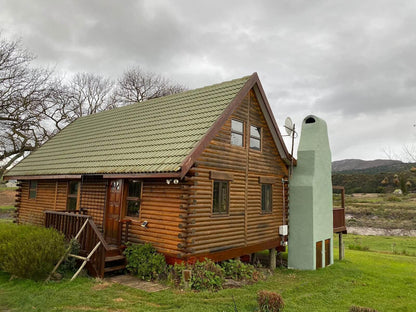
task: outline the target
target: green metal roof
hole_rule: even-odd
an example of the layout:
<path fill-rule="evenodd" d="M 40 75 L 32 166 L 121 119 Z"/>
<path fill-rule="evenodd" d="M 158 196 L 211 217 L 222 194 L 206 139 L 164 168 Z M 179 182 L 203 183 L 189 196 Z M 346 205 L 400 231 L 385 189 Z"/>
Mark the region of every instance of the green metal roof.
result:
<path fill-rule="evenodd" d="M 220 116 L 250 78 L 247 76 L 242 78 L 177 94 L 146 101 L 80 118 L 65 128 L 36 151 L 32 153 L 8 172 L 5 176 L 59 175 L 76 174 L 149 173 L 175 172 L 181 169 L 181 164 Z"/>

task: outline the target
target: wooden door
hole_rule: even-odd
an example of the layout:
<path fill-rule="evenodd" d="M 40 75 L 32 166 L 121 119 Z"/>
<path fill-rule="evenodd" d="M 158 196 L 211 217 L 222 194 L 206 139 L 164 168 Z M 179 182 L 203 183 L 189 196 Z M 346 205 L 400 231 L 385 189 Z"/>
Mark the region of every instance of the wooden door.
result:
<path fill-rule="evenodd" d="M 110 180 L 108 193 L 107 208 L 106 212 L 105 229 L 105 238 L 108 244 L 119 244 L 119 224 L 120 216 L 122 201 L 122 187 L 123 179 L 116 179 L 114 180 Z"/>
<path fill-rule="evenodd" d="M 316 241 L 316 269 L 322 268 L 322 241 L 318 241 L 317 243 Z"/>
<path fill-rule="evenodd" d="M 326 239 L 325 242 L 325 266 L 328 266 L 330 263 L 330 239 Z"/>

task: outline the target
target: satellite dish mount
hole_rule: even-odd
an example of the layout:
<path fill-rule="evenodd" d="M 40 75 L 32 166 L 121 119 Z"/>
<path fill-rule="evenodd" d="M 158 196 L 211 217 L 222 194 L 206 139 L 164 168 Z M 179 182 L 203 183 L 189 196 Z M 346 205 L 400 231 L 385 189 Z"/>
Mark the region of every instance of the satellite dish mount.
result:
<path fill-rule="evenodd" d="M 296 136 L 297 138 L 297 134 L 295 130 L 295 125 L 292 121 L 290 117 L 287 117 L 285 120 L 284 128 L 286 129 L 287 136 L 290 136 L 292 140 L 291 141 L 291 152 L 290 154 L 291 158 L 290 160 L 291 162 L 289 170 L 289 175 L 290 177 L 293 171 L 293 165 L 294 159 L 293 155 L 294 145 L 294 140 Z"/>

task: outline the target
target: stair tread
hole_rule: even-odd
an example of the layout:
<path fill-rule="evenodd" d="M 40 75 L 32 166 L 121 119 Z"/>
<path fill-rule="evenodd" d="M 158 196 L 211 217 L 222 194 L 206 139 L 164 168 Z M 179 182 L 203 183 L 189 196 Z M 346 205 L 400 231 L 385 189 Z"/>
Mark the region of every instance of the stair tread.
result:
<path fill-rule="evenodd" d="M 113 261 L 122 260 L 126 258 L 124 255 L 115 255 L 113 256 L 106 256 L 105 258 L 105 262 L 109 262 Z"/>
<path fill-rule="evenodd" d="M 126 265 L 118 265 L 120 266 L 116 266 L 108 267 L 104 268 L 104 272 L 106 273 L 119 270 L 127 268 L 126 267 Z"/>

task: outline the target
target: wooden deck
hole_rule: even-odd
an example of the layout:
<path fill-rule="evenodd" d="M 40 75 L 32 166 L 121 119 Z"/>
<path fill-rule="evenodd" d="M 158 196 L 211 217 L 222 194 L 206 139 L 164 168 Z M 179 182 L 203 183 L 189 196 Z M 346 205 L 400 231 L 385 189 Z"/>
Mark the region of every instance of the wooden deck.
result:
<path fill-rule="evenodd" d="M 69 240 L 78 234 L 86 220 L 88 221 L 86 226 L 79 236 L 78 240 L 80 244 L 80 255 L 88 255 L 100 241 L 101 244 L 91 257 L 86 267 L 90 275 L 102 278 L 108 272 L 124 269 L 126 264 L 125 258 L 119 245 L 109 245 L 105 240 L 102 234 L 99 230 L 90 216 L 72 212 L 45 211 L 45 227 L 49 228 L 53 228 L 64 234 L 66 239 Z"/>

